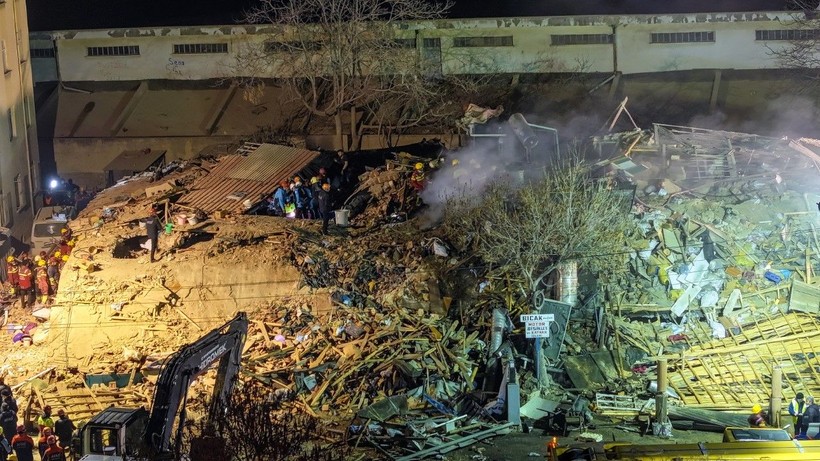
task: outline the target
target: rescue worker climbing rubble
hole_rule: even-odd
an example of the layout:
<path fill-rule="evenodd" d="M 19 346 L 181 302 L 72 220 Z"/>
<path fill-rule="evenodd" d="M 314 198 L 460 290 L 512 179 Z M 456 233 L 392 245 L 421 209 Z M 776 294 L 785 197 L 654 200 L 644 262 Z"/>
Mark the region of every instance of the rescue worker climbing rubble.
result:
<path fill-rule="evenodd" d="M 30 266 L 24 263 L 20 265 L 18 273 L 18 283 L 19 293 L 23 309 L 26 309 L 30 304 L 33 308 L 34 298 L 33 275 Z"/>
<path fill-rule="evenodd" d="M 424 188 L 426 184 L 426 177 L 424 169 L 424 163 L 419 162 L 414 165 L 414 169 L 411 175 L 410 180 L 410 186 L 417 192 L 421 192 Z"/>

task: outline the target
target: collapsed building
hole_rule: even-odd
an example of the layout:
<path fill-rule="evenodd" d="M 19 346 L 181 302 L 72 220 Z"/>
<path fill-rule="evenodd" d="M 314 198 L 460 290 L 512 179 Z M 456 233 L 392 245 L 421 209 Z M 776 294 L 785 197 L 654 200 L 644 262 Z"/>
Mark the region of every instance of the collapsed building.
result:
<path fill-rule="evenodd" d="M 406 185 L 414 163 L 429 160 L 402 153 L 359 176 L 356 209 L 348 225 L 321 236 L 319 222 L 247 214 L 281 180 L 296 174 L 314 175 L 323 160 L 315 151 L 263 144 L 229 156 L 178 162 L 157 171 L 127 177 L 98 195 L 71 226 L 79 236 L 48 317 L 36 322 L 13 310 L 11 323 L 34 323 L 32 347 L 4 342 L 3 372 L 22 389 L 28 417 L 48 403 L 63 406 L 80 421 L 109 406 L 148 405 L 162 359 L 240 310 L 249 312 L 251 326 L 243 357 L 242 380 L 262 383 L 287 395 L 286 407 L 321 418 L 353 420 L 352 433 L 392 459 L 421 459 L 512 430 L 525 420 L 564 432 L 584 428 L 591 408 L 601 416 L 629 420 L 653 413 L 660 361 L 666 364 L 672 426 L 692 428 L 743 424 L 751 404 L 769 402 L 774 373 L 782 373 L 783 397 L 820 393 L 817 329 L 820 291 L 815 282 L 818 215 L 816 183 L 820 142 L 809 139 L 790 140 L 686 127 L 655 125 L 652 130 L 635 130 L 596 137 L 597 171 L 634 186 L 634 232 L 630 238 L 629 271 L 606 284 L 582 283 L 576 297 L 544 301 L 540 313 L 552 315 L 553 335 L 533 348 L 511 306 L 504 282 L 496 283 L 439 227 L 420 230 L 413 219 L 389 219 L 396 199 L 405 217 L 412 217 L 419 204 Z M 141 223 L 152 204 L 161 204 L 167 225 L 159 246 L 160 263 L 149 264 L 139 244 L 145 238 Z M 492 359 L 502 340 L 509 338 L 518 376 L 501 380 Z M 533 355 L 541 354 L 548 380 L 533 365 Z M 213 375 L 204 375 L 194 389 L 212 387 Z M 514 389 L 504 386 L 515 381 L 520 387 L 520 406 Z"/>

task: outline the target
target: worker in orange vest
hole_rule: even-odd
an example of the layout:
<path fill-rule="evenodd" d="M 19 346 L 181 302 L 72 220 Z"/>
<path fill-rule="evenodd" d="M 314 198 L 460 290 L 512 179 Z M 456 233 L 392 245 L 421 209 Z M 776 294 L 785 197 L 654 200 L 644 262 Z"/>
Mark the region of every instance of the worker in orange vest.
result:
<path fill-rule="evenodd" d="M 19 285 L 19 268 L 16 259 L 12 256 L 8 256 L 6 259 L 7 263 L 7 267 L 6 271 L 7 275 L 7 279 L 11 287 L 10 294 L 14 295 Z"/>
<path fill-rule="evenodd" d="M 25 309 L 29 304 L 33 305 L 34 301 L 33 278 L 33 274 L 28 264 L 21 264 L 19 268 L 18 277 L 18 283 L 22 306 Z"/>

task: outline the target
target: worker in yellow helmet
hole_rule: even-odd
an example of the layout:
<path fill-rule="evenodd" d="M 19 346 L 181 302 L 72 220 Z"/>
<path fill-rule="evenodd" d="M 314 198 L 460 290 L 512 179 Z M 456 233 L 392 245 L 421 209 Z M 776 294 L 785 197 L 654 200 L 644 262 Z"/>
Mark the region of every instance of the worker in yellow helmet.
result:
<path fill-rule="evenodd" d="M 10 284 L 9 293 L 14 296 L 19 286 L 19 267 L 16 260 L 13 256 L 9 255 L 6 259 L 7 265 L 6 270 L 8 283 Z"/>
<path fill-rule="evenodd" d="M 419 162 L 414 165 L 414 170 L 411 175 L 410 180 L 410 185 L 417 193 L 423 190 L 426 184 L 426 177 L 424 169 L 424 163 Z"/>
<path fill-rule="evenodd" d="M 760 404 L 755 404 L 752 408 L 752 414 L 748 418 L 748 422 L 750 427 L 767 427 L 767 422 L 768 416 L 765 412 Z"/>

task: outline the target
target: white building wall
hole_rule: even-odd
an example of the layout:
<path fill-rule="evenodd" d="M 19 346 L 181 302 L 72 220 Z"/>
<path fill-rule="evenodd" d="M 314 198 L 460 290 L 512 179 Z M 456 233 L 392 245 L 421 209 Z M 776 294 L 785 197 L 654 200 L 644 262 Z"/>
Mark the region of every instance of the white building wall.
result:
<path fill-rule="evenodd" d="M 439 38 L 441 45 L 441 70 L 447 74 L 480 73 L 584 72 L 607 73 L 618 71 L 626 74 L 703 69 L 774 69 L 782 66 L 771 54 L 770 48 L 788 46 L 789 42 L 761 42 L 755 40 L 755 30 L 781 30 L 791 27 L 795 12 L 764 12 L 647 16 L 604 16 L 451 20 L 404 24 L 402 36 L 413 34 L 417 37 L 417 51 L 424 56 L 422 39 Z M 64 81 L 101 81 L 162 79 L 197 80 L 234 76 L 232 64 L 238 50 L 250 43 L 258 43 L 278 37 L 278 32 L 270 26 L 214 26 L 205 27 L 92 30 L 36 33 L 37 40 L 52 40 L 56 43 L 60 74 Z M 651 33 L 714 32 L 715 41 L 702 43 L 650 43 Z M 611 44 L 554 45 L 551 36 L 571 34 L 615 34 Z M 173 54 L 173 44 L 228 43 L 228 54 Z M 514 46 L 454 47 L 454 37 L 512 37 Z M 100 57 L 88 56 L 88 47 L 129 46 L 140 46 L 140 56 Z M 44 70 L 36 75 L 55 76 L 55 72 Z M 37 59 L 35 65 L 49 65 L 46 59 Z M 279 76 L 274 68 L 268 77 Z"/>
<path fill-rule="evenodd" d="M 32 182 L 39 182 L 37 175 L 37 138 L 34 113 L 33 82 L 28 47 L 29 43 L 25 5 L 24 0 L 8 0 L 0 3 L 0 226 L 11 228 L 11 235 L 24 243 L 28 243 L 33 213 L 34 200 L 32 192 Z M 5 243 L 0 246 L 0 256 L 4 256 L 9 247 Z"/>

